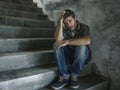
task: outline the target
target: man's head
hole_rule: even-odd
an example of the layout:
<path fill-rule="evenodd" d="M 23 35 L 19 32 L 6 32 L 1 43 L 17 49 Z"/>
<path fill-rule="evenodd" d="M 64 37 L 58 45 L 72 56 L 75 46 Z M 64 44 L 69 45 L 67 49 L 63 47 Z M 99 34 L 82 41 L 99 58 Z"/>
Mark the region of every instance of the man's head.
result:
<path fill-rule="evenodd" d="M 72 30 L 74 30 L 76 26 L 76 20 L 77 20 L 73 11 L 68 9 L 66 9 L 62 11 L 66 11 L 65 12 L 63 16 L 63 22 L 66 27 Z"/>

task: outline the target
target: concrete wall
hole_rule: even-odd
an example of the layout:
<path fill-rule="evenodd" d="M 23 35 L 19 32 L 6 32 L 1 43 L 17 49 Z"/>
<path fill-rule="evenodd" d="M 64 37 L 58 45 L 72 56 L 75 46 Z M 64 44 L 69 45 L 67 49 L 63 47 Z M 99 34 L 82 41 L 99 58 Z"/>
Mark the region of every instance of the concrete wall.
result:
<path fill-rule="evenodd" d="M 96 64 L 96 65 L 99 70 L 101 74 L 111 79 L 111 85 L 110 90 L 120 90 L 120 50 L 120 10 L 120 0 L 54 0 L 51 2 L 52 0 L 37 0 L 40 2 L 38 6 L 38 7 L 42 7 L 47 14 L 49 15 L 50 19 L 55 21 L 56 23 L 60 11 L 66 8 L 72 9 L 76 14 L 77 17 L 79 21 L 85 23 L 89 25 L 91 30 L 92 42 L 91 46 L 93 53 L 93 60 Z"/>

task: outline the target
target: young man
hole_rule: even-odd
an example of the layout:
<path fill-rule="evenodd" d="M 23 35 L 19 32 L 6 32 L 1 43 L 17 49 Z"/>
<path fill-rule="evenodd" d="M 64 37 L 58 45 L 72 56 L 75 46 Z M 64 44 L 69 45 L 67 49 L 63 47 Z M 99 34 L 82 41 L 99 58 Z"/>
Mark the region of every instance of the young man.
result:
<path fill-rule="evenodd" d="M 54 89 L 60 89 L 62 88 L 69 83 L 71 88 L 73 88 L 75 89 L 79 87 L 79 84 L 78 79 L 77 79 L 80 74 L 84 64 L 86 63 L 90 55 L 90 51 L 89 47 L 90 41 L 90 34 L 89 27 L 86 25 L 79 22 L 78 21 L 74 14 L 74 12 L 68 9 L 64 10 L 63 10 L 59 18 L 59 20 L 56 28 L 55 37 L 56 41 L 54 45 L 54 49 L 56 61 L 57 67 L 58 67 L 59 77 L 58 81 L 53 84 L 52 87 Z M 67 67 L 67 63 L 71 64 L 70 65 L 70 69 L 68 72 Z"/>

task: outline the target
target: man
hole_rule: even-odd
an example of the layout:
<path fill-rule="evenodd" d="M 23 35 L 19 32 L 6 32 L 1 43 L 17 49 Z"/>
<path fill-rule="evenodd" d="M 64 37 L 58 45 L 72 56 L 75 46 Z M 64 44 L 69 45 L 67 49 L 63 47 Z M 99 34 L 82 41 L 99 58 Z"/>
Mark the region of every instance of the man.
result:
<path fill-rule="evenodd" d="M 69 83 L 71 88 L 77 89 L 79 86 L 79 84 L 78 79 L 77 79 L 80 74 L 83 67 L 85 63 L 87 63 L 90 56 L 90 51 L 89 47 L 90 41 L 90 34 L 89 27 L 86 25 L 79 22 L 74 14 L 74 12 L 68 9 L 64 10 L 63 10 L 59 18 L 59 20 L 56 28 L 55 37 L 56 41 L 54 45 L 54 49 L 56 61 L 57 67 L 58 65 L 59 78 L 52 86 L 53 89 L 60 89 L 62 88 Z M 70 65 L 70 69 L 68 72 L 67 67 L 67 63 L 71 64 Z"/>

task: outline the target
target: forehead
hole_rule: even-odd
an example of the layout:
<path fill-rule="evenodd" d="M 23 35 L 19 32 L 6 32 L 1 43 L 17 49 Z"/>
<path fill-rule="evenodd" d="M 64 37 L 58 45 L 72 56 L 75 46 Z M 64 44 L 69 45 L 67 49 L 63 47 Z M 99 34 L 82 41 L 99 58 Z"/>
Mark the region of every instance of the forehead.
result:
<path fill-rule="evenodd" d="M 70 16 L 66 18 L 65 17 L 64 22 L 68 22 L 70 20 L 74 20 L 74 18 L 73 18 Z"/>

